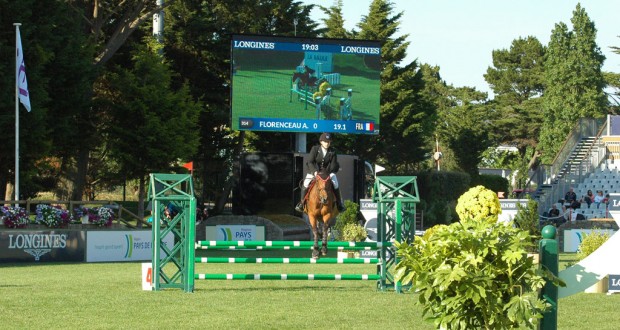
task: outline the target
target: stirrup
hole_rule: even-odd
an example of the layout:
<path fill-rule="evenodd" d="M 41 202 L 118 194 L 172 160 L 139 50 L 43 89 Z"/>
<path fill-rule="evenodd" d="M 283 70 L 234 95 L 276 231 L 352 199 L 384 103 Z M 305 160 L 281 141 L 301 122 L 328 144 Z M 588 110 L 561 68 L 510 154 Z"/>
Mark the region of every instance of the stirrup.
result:
<path fill-rule="evenodd" d="M 304 212 L 304 207 L 303 202 L 302 204 L 301 202 L 296 205 L 295 210 L 302 213 Z"/>

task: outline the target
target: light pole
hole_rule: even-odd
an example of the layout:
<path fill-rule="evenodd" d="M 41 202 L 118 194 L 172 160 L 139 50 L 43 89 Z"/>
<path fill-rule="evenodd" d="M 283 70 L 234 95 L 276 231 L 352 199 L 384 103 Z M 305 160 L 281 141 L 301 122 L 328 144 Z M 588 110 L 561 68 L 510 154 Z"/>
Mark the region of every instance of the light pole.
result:
<path fill-rule="evenodd" d="M 440 171 L 440 161 L 443 156 L 442 152 L 439 149 L 439 144 L 437 136 L 436 137 L 436 150 L 434 154 L 433 155 L 433 159 L 435 160 L 437 168 L 437 171 Z"/>

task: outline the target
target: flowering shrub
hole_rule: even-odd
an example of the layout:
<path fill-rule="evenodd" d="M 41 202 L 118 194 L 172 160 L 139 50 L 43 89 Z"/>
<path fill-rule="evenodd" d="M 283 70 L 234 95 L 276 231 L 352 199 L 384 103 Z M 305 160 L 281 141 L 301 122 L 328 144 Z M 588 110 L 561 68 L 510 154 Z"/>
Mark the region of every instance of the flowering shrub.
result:
<path fill-rule="evenodd" d="M 0 217 L 2 221 L 7 228 L 24 228 L 29 223 L 29 219 L 27 214 L 24 208 L 18 207 L 12 207 L 0 206 Z"/>
<path fill-rule="evenodd" d="M 71 215 L 66 211 L 57 206 L 52 206 L 44 204 L 38 204 L 36 210 L 36 222 L 54 228 L 69 224 L 71 221 Z"/>
<path fill-rule="evenodd" d="M 561 282 L 549 272 L 538 268 L 527 254 L 527 249 L 531 241 L 529 233 L 519 228 L 483 219 L 478 221 L 470 220 L 463 221 L 444 226 L 435 226 L 432 234 L 415 237 L 412 243 L 395 243 L 400 260 L 395 269 L 395 278 L 405 285 L 411 284 L 418 294 L 418 303 L 423 305 L 423 315 L 434 323 L 436 329 L 490 329 L 535 328 L 544 311 L 548 308 L 544 300 L 538 297 L 537 291 L 543 287 L 548 279 L 557 285 Z"/>
<path fill-rule="evenodd" d="M 114 216 L 113 212 L 110 208 L 106 207 L 95 208 L 89 209 L 88 215 L 89 217 L 89 222 L 99 226 L 109 226 L 112 224 L 113 216 Z"/>
<path fill-rule="evenodd" d="M 109 226 L 112 224 L 113 216 L 114 216 L 113 212 L 110 208 L 106 207 L 97 207 L 93 208 L 83 207 L 79 207 L 74 209 L 74 214 L 77 219 L 81 218 L 85 216 L 88 217 L 88 222 L 100 226 Z"/>
<path fill-rule="evenodd" d="M 88 215 L 88 208 L 84 207 L 76 207 L 78 208 L 74 208 L 74 213 L 73 211 L 74 216 L 78 219 Z"/>
<path fill-rule="evenodd" d="M 458 199 L 457 211 L 462 221 L 446 225 L 434 226 L 422 236 L 415 236 L 413 242 L 396 242 L 397 254 L 400 260 L 395 268 L 395 279 L 405 285 L 411 284 L 418 296 L 418 303 L 423 305 L 423 316 L 432 321 L 436 329 L 488 329 L 537 328 L 539 319 L 550 306 L 544 299 L 538 297 L 538 290 L 548 283 L 558 286 L 566 286 L 563 282 L 546 269 L 539 268 L 527 254 L 533 240 L 529 232 L 517 227 L 498 222 L 499 204 L 497 195 L 481 186 L 469 190 Z"/>
<path fill-rule="evenodd" d="M 80 207 L 74 209 L 74 215 L 76 219 L 76 220 L 81 218 L 84 217 L 88 217 L 88 221 L 92 223 L 93 222 L 97 220 L 98 220 L 98 209 L 96 208 Z"/>
<path fill-rule="evenodd" d="M 496 193 L 480 185 L 470 189 L 459 197 L 456 209 L 458 215 L 462 222 L 471 220 L 476 221 L 486 221 L 492 223 L 497 222 L 498 216 L 501 212 L 501 207 Z"/>

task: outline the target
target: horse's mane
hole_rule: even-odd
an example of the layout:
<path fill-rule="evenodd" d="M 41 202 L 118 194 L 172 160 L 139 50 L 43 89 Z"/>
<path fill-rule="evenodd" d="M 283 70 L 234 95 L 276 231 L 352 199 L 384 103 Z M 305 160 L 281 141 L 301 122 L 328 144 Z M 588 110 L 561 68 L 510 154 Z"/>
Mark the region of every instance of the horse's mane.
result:
<path fill-rule="evenodd" d="M 322 180 L 326 180 L 328 179 L 330 175 L 325 171 L 321 171 L 317 173 L 317 177 L 318 175 Z"/>

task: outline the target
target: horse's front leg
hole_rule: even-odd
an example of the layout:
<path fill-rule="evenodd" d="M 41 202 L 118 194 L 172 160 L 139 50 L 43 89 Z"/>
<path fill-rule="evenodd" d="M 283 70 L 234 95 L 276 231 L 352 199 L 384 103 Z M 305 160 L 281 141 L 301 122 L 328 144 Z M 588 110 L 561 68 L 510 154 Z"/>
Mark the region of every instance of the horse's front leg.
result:
<path fill-rule="evenodd" d="M 328 235 L 329 227 L 329 223 L 327 222 L 326 224 L 324 221 L 323 225 L 323 229 L 322 242 L 321 254 L 322 256 L 326 256 L 328 251 L 327 247 Z"/>
<path fill-rule="evenodd" d="M 314 242 L 312 250 L 312 258 L 316 259 L 319 255 L 318 242 L 318 230 L 316 221 L 312 222 L 311 223 L 314 240 Z"/>

